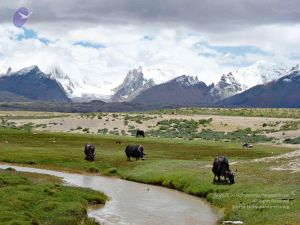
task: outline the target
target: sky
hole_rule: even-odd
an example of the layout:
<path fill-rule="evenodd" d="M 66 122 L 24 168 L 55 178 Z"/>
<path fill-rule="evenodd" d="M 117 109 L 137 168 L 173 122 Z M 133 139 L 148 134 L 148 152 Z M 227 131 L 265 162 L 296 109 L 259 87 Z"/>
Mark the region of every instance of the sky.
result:
<path fill-rule="evenodd" d="M 38 65 L 41 70 L 46 70 L 49 66 L 58 65 L 71 77 L 78 80 L 86 79 L 98 84 L 106 91 L 120 84 L 129 70 L 141 66 L 145 69 L 160 69 L 164 74 L 154 74 L 156 80 L 163 81 L 183 74 L 196 76 L 207 83 L 217 82 L 222 74 L 251 65 L 259 61 L 284 63 L 289 66 L 295 65 L 300 62 L 300 0 L 224 0 L 220 1 L 202 0 L 66 0 L 23 0 L 19 1 L 9 0 L 0 0 L 0 72 L 6 70 L 9 66 L 14 71 L 30 65 Z M 18 28 L 13 25 L 12 20 L 14 13 L 20 7 L 27 7 L 32 13 L 27 22 L 22 28 Z"/>

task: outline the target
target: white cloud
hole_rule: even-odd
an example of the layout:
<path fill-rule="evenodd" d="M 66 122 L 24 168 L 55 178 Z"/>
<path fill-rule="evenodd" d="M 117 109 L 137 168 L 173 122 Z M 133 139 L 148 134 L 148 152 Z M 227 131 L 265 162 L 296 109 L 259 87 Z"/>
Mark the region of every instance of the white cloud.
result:
<path fill-rule="evenodd" d="M 36 31 L 39 37 L 50 39 L 48 46 L 36 39 L 24 39 L 20 41 L 16 39 L 23 31 L 14 27 L 10 24 L 0 24 L 0 71 L 4 71 L 9 65 L 15 70 L 35 64 L 43 70 L 53 64 L 59 64 L 69 76 L 79 81 L 86 78 L 95 86 L 99 86 L 100 94 L 107 94 L 123 80 L 129 69 L 142 65 L 144 68 L 151 69 L 158 68 L 164 71 L 174 71 L 173 77 L 184 74 L 195 75 L 207 83 L 216 82 L 222 74 L 236 69 L 240 65 L 253 63 L 259 60 L 283 60 L 289 64 L 296 63 L 288 59 L 289 55 L 300 49 L 300 26 L 276 25 L 261 26 L 247 29 L 230 31 L 219 33 L 205 33 L 186 27 L 165 27 L 126 25 L 90 25 L 84 26 L 81 22 L 77 28 L 73 25 L 69 26 L 63 23 L 52 23 L 28 24 L 27 28 Z M 250 45 L 269 53 L 265 55 L 252 53 L 240 55 L 219 52 L 201 43 L 206 43 L 210 45 L 233 46 L 241 46 Z M 72 45 L 78 41 L 86 41 L 104 44 L 105 48 L 95 49 Z M 168 76 L 155 79 L 162 82 L 172 77 Z M 150 35 L 151 40 L 143 38 Z"/>

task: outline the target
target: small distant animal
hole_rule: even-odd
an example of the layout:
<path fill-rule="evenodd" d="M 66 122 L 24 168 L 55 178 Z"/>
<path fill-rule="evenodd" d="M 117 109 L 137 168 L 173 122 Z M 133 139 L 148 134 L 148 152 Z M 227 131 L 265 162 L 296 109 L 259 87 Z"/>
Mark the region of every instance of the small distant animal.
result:
<path fill-rule="evenodd" d="M 85 160 L 92 161 L 93 161 L 96 154 L 95 153 L 95 148 L 93 144 L 87 144 L 89 143 L 85 144 L 85 148 L 84 150 L 85 156 Z"/>
<path fill-rule="evenodd" d="M 120 140 L 116 140 L 116 144 L 121 144 L 121 141 Z"/>
<path fill-rule="evenodd" d="M 136 137 L 143 137 L 144 139 L 145 135 L 145 132 L 142 130 L 137 130 L 136 135 Z"/>
<path fill-rule="evenodd" d="M 253 148 L 253 145 L 249 143 L 245 143 L 241 146 L 244 148 Z"/>
<path fill-rule="evenodd" d="M 131 157 L 136 158 L 136 160 L 139 160 L 141 157 L 143 161 L 145 159 L 144 155 L 145 157 L 144 149 L 142 145 L 128 145 L 125 150 L 125 153 L 127 157 L 127 159 L 129 162 Z"/>
<path fill-rule="evenodd" d="M 222 156 L 219 156 L 215 158 L 213 164 L 212 171 L 214 174 L 214 182 L 216 181 L 216 177 L 218 177 L 217 183 L 218 182 L 220 182 L 220 177 L 223 176 L 225 180 L 226 181 L 227 181 L 227 177 L 232 185 L 233 184 L 235 183 L 234 179 L 235 175 L 234 173 L 230 171 L 229 167 L 229 163 L 226 157 Z"/>
<path fill-rule="evenodd" d="M 244 223 L 241 221 L 222 221 L 223 224 L 235 224 L 240 225 Z"/>

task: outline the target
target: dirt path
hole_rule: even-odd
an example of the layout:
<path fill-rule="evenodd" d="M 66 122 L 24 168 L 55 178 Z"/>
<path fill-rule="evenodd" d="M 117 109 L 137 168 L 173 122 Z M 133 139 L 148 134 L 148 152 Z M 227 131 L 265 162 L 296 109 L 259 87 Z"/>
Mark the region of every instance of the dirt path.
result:
<path fill-rule="evenodd" d="M 276 170 L 280 171 L 283 170 L 287 170 L 293 172 L 300 172 L 300 145 L 297 145 L 298 149 L 294 151 L 276 156 L 262 158 L 258 159 L 254 159 L 253 162 L 265 162 L 267 163 L 272 162 L 276 165 L 271 167 L 272 170 Z"/>

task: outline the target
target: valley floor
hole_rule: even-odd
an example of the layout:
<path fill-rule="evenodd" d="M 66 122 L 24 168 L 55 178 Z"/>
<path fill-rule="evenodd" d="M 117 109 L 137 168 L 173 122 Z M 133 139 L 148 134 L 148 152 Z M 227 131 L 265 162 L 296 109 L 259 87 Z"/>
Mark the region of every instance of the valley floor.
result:
<path fill-rule="evenodd" d="M 134 135 L 137 129 L 145 130 L 147 136 L 157 137 L 178 138 L 182 137 L 188 139 L 199 138 L 203 138 L 203 133 L 209 133 L 210 137 L 205 136 L 204 139 L 215 140 L 228 139 L 225 135 L 231 132 L 245 131 L 248 136 L 254 135 L 262 135 L 269 138 L 269 141 L 265 138 L 262 140 L 253 140 L 253 138 L 242 137 L 238 137 L 233 141 L 248 142 L 270 142 L 280 144 L 285 140 L 300 137 L 300 112 L 297 111 L 294 118 L 270 117 L 266 117 L 267 113 L 257 116 L 249 116 L 221 115 L 209 115 L 193 113 L 165 113 L 161 112 L 129 113 L 57 113 L 2 111 L 0 115 L 2 119 L 2 125 L 10 127 L 25 127 L 34 131 L 58 132 L 79 133 L 126 135 Z M 223 139 L 220 135 L 224 135 Z"/>
<path fill-rule="evenodd" d="M 168 130 L 175 129 L 183 130 L 185 136 L 191 134 L 184 130 L 186 123 L 199 131 L 204 128 L 236 130 L 250 127 L 254 130 L 265 129 L 260 133 L 250 133 L 252 140 L 259 136 L 273 134 L 266 130 L 285 133 L 289 129 L 298 129 L 298 118 L 233 117 L 226 115 L 196 115 L 144 114 L 140 118 L 133 114 L 50 114 L 28 113 L 26 119 L 22 112 L 1 112 L 0 116 L 4 120 L 2 124 L 0 146 L 0 162 L 24 165 L 83 173 L 97 173 L 110 176 L 115 176 L 134 181 L 159 185 L 179 190 L 194 195 L 206 198 L 213 206 L 217 207 L 222 215 L 220 221 L 225 220 L 240 220 L 247 224 L 299 224 L 300 190 L 299 164 L 300 158 L 299 145 L 292 145 L 282 144 L 284 138 L 269 140 L 265 144 L 255 143 L 254 148 L 248 149 L 241 146 L 243 139 L 249 136 L 250 130 L 226 137 L 236 141 L 222 140 L 223 136 L 212 136 L 220 138 L 218 141 L 195 138 L 159 138 L 146 129 L 150 126 L 157 126 L 158 131 L 163 124 Z M 224 155 L 229 159 L 231 170 L 236 172 L 236 183 L 232 185 L 212 183 L 213 176 L 211 169 L 213 158 L 219 155 Z M 110 136 L 98 132 L 92 133 L 98 129 L 103 129 L 104 123 L 113 127 L 117 126 L 114 122 L 124 125 L 126 120 L 129 126 L 134 123 L 136 128 L 145 128 L 146 134 L 153 134 L 143 138 L 137 138 L 126 135 L 115 135 L 112 131 Z M 127 161 L 123 150 L 129 144 L 141 144 L 145 147 L 146 161 Z M 83 150 L 85 143 L 93 143 L 96 148 L 96 157 L 94 162 L 84 161 Z M 75 130 L 69 130 L 77 126 L 83 126 L 83 122 L 90 124 L 89 135 L 83 128 Z M 190 122 L 190 117 L 195 121 L 203 120 L 198 123 Z M 46 123 L 46 127 L 36 125 Z M 116 144 L 116 140 L 120 140 L 121 144 Z M 171 118 L 176 120 L 165 122 Z M 164 131 L 157 134 L 163 135 Z"/>

